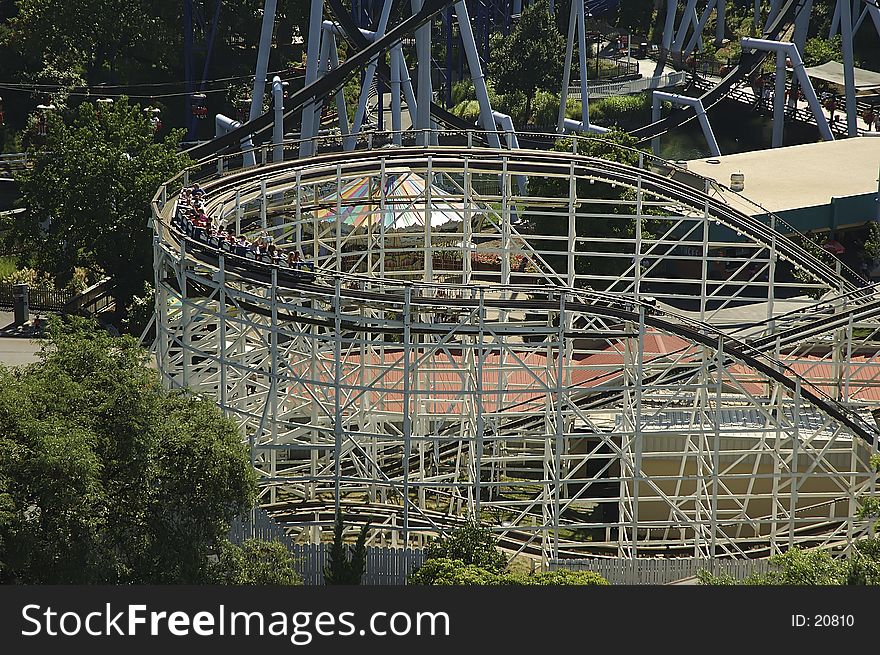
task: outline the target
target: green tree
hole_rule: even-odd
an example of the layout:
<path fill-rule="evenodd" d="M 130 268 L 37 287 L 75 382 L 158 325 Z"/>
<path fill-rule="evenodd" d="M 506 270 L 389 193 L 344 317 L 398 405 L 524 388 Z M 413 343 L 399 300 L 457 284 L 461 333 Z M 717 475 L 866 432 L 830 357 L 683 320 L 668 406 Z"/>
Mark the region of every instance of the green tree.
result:
<path fill-rule="evenodd" d="M 217 555 L 218 560 L 209 571 L 208 576 L 211 581 L 218 584 L 241 585 L 282 585 L 286 586 L 301 585 L 303 581 L 296 570 L 294 557 L 285 545 L 277 541 L 266 541 L 253 539 L 245 541 L 240 547 L 228 541 L 221 542 Z"/>
<path fill-rule="evenodd" d="M 474 521 L 454 530 L 449 536 L 432 541 L 427 547 L 426 558 L 429 560 L 442 558 L 459 561 L 466 565 L 473 565 L 494 572 L 499 572 L 505 569 L 507 565 L 507 558 L 497 547 L 497 540 L 490 530 Z"/>
<path fill-rule="evenodd" d="M 863 498 L 860 500 L 858 512 L 857 516 L 861 519 L 875 522 L 880 520 L 880 495 L 874 494 Z M 880 455 L 873 455 L 870 459 L 870 464 L 875 473 L 880 471 Z M 875 536 L 877 532 L 876 522 L 872 527 Z"/>
<path fill-rule="evenodd" d="M 328 557 L 329 561 L 324 572 L 325 585 L 360 585 L 366 566 L 366 539 L 369 528 L 369 523 L 365 523 L 361 529 L 351 554 L 350 555 L 344 541 L 344 525 L 341 512 L 337 511 L 334 526 L 334 540 Z"/>
<path fill-rule="evenodd" d="M 48 67 L 64 68 L 81 72 L 89 84 L 116 80 L 118 69 L 123 62 L 143 62 L 143 67 L 167 63 L 176 58 L 180 36 L 179 3 L 164 0 L 24 0 L 17 0 L 17 12 L 2 35 L 3 43 L 22 56 L 27 67 L 32 73 L 38 73 Z"/>
<path fill-rule="evenodd" d="M 824 64 L 831 60 L 842 61 L 842 38 L 838 35 L 830 39 L 825 39 L 817 36 L 809 39 L 806 43 L 804 49 L 804 64 L 808 67 Z"/>
<path fill-rule="evenodd" d="M 565 39 L 558 29 L 549 13 L 547 0 L 541 0 L 525 9 L 515 28 L 494 53 L 488 68 L 498 92 L 504 94 L 514 91 L 520 91 L 526 95 L 526 114 L 530 116 L 532 99 L 538 89 L 558 90 L 561 84 L 563 67 L 563 59 L 561 55 L 565 50 Z"/>
<path fill-rule="evenodd" d="M 624 28 L 636 34 L 647 35 L 650 28 L 654 12 L 654 6 L 655 4 L 653 0 L 628 0 L 619 3 L 617 23 L 618 27 Z"/>
<path fill-rule="evenodd" d="M 199 583 L 210 581 L 209 555 L 217 553 L 226 538 L 230 521 L 252 507 L 255 495 L 255 475 L 235 423 L 223 416 L 211 402 L 161 388 L 156 372 L 147 366 L 148 354 L 130 337 L 111 337 L 85 319 L 53 320 L 48 327 L 49 337 L 36 364 L 17 369 L 0 369 L 0 582 L 40 584 L 90 584 Z"/>
<path fill-rule="evenodd" d="M 754 574 L 740 581 L 726 574 L 716 576 L 706 571 L 701 571 L 697 574 L 702 585 L 764 585 L 809 586 L 880 584 L 880 541 L 873 539 L 856 541 L 853 554 L 847 558 L 835 559 L 828 551 L 806 550 L 796 547 L 770 558 L 772 569 L 766 573 Z"/>
<path fill-rule="evenodd" d="M 124 98 L 100 110 L 90 103 L 81 104 L 68 125 L 57 116 L 51 116 L 45 144 L 35 153 L 32 166 L 19 177 L 23 205 L 28 210 L 11 218 L 7 239 L 19 245 L 21 251 L 41 269 L 50 272 L 63 285 L 72 277 L 75 267 L 81 266 L 106 273 L 116 281 L 116 307 L 121 310 L 152 276 L 152 256 L 151 235 L 147 225 L 150 201 L 160 184 L 181 170 L 190 160 L 176 151 L 182 132 L 174 131 L 159 142 L 155 141 L 153 129 L 140 106 L 128 103 Z"/>

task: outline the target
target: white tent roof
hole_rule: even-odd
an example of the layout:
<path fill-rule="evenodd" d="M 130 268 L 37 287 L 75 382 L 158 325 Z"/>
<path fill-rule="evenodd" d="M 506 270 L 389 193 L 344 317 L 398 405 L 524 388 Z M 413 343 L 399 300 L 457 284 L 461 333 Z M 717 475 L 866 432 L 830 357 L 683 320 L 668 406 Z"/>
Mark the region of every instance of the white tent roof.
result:
<path fill-rule="evenodd" d="M 842 63 L 835 61 L 826 62 L 828 63 L 804 69 L 808 76 L 812 78 L 819 79 L 842 86 L 845 86 L 844 71 L 844 67 Z M 859 90 L 866 90 L 880 88 L 880 73 L 872 71 L 854 67 L 855 87 Z"/>

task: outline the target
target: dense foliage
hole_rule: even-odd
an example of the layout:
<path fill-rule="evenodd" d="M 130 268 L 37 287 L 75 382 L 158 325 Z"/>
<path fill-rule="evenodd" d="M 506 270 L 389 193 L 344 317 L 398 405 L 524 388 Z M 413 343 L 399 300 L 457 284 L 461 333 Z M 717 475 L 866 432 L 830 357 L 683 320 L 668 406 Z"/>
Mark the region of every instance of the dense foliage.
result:
<path fill-rule="evenodd" d="M 42 584 L 199 583 L 213 580 L 209 556 L 223 552 L 228 563 L 232 546 L 225 541 L 231 519 L 252 508 L 256 478 L 234 422 L 223 417 L 213 404 L 181 392 L 165 392 L 147 361 L 148 355 L 129 337 L 110 337 L 82 318 L 68 323 L 53 320 L 39 362 L 17 370 L 0 367 L 0 578 L 1 582 Z M 235 579 L 261 579 L 258 573 L 235 574 Z M 243 560 L 254 560 L 258 552 L 244 549 Z"/>
<path fill-rule="evenodd" d="M 609 584 L 604 578 L 592 572 L 553 571 L 534 574 L 519 573 L 507 570 L 507 557 L 497 549 L 497 540 L 489 529 L 473 521 L 453 531 L 449 536 L 431 542 L 427 549 L 425 563 L 409 577 L 409 583 L 417 585 L 514 585 L 518 586 L 533 585 L 598 585 Z"/>
<path fill-rule="evenodd" d="M 155 140 L 153 128 L 140 107 L 122 99 L 107 107 L 99 108 L 87 103 L 80 105 L 68 124 L 56 116 L 50 116 L 45 141 L 34 154 L 33 165 L 22 173 L 19 179 L 23 204 L 28 211 L 11 216 L 6 237 L 10 250 L 21 252 L 41 270 L 51 273 L 62 285 L 71 279 L 77 266 L 100 271 L 114 278 L 117 284 L 117 307 L 124 307 L 152 276 L 152 248 L 148 223 L 151 199 L 162 182 L 170 178 L 187 164 L 189 158 L 177 153 L 177 143 L 182 134 L 174 131 L 161 141 Z"/>
<path fill-rule="evenodd" d="M 296 570 L 294 556 L 285 545 L 277 541 L 270 542 L 255 539 L 245 541 L 240 548 L 227 541 L 220 544 L 217 557 L 217 562 L 210 567 L 208 577 L 213 582 L 217 584 L 242 585 L 281 585 L 285 586 L 302 585 L 302 580 Z"/>
<path fill-rule="evenodd" d="M 507 559 L 497 548 L 497 540 L 490 530 L 474 522 L 470 522 L 465 525 L 453 531 L 450 535 L 431 542 L 428 547 L 426 555 L 429 560 L 445 558 L 459 561 L 466 565 L 473 565 L 489 571 L 498 572 L 503 570 L 507 565 Z"/>
<path fill-rule="evenodd" d="M 488 68 L 499 92 L 503 94 L 513 91 L 520 91 L 526 96 L 526 114 L 530 113 L 531 101 L 538 89 L 560 89 L 564 59 L 559 55 L 565 51 L 565 40 L 548 11 L 547 0 L 541 0 L 526 8 L 515 28 L 494 53 Z"/>
<path fill-rule="evenodd" d="M 725 574 L 716 576 L 706 571 L 702 571 L 697 575 L 702 585 L 775 585 L 798 586 L 859 585 L 880 585 L 880 541 L 875 539 L 856 541 L 852 555 L 846 558 L 836 559 L 826 551 L 809 551 L 798 548 L 794 548 L 770 558 L 772 569 L 765 573 L 754 574 L 741 581 Z"/>
<path fill-rule="evenodd" d="M 447 586 L 455 585 L 492 586 L 502 585 L 513 586 L 587 585 L 608 585 L 607 581 L 597 573 L 586 571 L 572 571 L 560 570 L 532 574 L 494 571 L 450 558 L 428 559 L 423 566 L 410 576 L 409 584 Z"/>

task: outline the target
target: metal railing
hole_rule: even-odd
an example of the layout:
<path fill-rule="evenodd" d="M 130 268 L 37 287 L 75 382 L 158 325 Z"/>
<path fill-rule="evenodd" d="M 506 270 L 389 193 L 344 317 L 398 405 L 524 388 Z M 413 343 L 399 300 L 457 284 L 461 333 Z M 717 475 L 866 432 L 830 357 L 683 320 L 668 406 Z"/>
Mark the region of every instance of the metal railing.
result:
<path fill-rule="evenodd" d="M 586 558 L 584 559 L 565 559 L 550 562 L 551 570 L 593 571 L 606 579 L 612 584 L 631 585 L 657 585 L 668 584 L 696 576 L 699 571 L 707 571 L 715 575 L 729 575 L 736 579 L 741 580 L 754 574 L 766 573 L 771 567 L 768 559 L 725 560 L 698 558 L 644 558 L 634 559 L 612 558 Z"/>
<path fill-rule="evenodd" d="M 30 309 L 44 311 L 63 311 L 64 308 L 75 295 L 73 291 L 42 288 L 28 288 L 28 305 Z M 14 284 L 0 284 L 0 307 L 13 307 L 14 303 L 13 292 Z"/>
<path fill-rule="evenodd" d="M 727 96 L 731 100 L 750 105 L 756 110 L 761 110 L 772 114 L 774 109 L 772 103 L 769 99 L 757 97 L 748 91 L 743 86 L 732 88 Z M 786 105 L 784 115 L 786 121 L 817 125 L 816 119 L 809 108 Z M 827 122 L 834 136 L 844 137 L 848 135 L 846 120 L 836 120 Z M 694 87 L 704 91 L 715 87 L 713 82 L 697 76 L 693 78 Z"/>
<path fill-rule="evenodd" d="M 108 277 L 101 280 L 74 297 L 64 306 L 63 312 L 94 316 L 113 307 L 115 302 L 113 295 L 117 284 Z"/>
<path fill-rule="evenodd" d="M 620 82 L 600 84 L 588 84 L 588 93 L 591 99 L 610 97 L 614 96 L 631 95 L 654 89 L 659 89 L 683 85 L 688 80 L 689 74 L 683 71 L 678 71 L 658 76 Z M 568 98 L 581 100 L 581 90 L 578 86 L 569 88 Z"/>

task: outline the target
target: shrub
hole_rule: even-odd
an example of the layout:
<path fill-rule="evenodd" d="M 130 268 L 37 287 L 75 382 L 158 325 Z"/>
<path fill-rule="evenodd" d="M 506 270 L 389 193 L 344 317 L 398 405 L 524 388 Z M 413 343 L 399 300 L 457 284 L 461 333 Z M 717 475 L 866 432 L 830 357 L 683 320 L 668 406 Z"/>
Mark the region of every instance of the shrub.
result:
<path fill-rule="evenodd" d="M 475 123 L 479 119 L 480 109 L 479 104 L 477 100 L 468 100 L 454 106 L 451 112 L 466 121 Z"/>
<path fill-rule="evenodd" d="M 562 570 L 539 573 L 533 575 L 507 572 L 499 573 L 471 564 L 466 564 L 460 560 L 446 558 L 428 559 L 424 565 L 409 577 L 409 584 L 447 586 L 459 585 L 484 586 L 538 586 L 569 585 L 592 586 L 610 584 L 602 576 L 590 571 L 572 571 Z"/>
<path fill-rule="evenodd" d="M 543 127 L 552 127 L 556 125 L 558 119 L 559 105 L 559 99 L 555 94 L 545 91 L 539 90 L 535 94 L 532 104 L 535 125 Z"/>
<path fill-rule="evenodd" d="M 629 96 L 613 96 L 606 98 L 602 98 L 591 104 L 590 109 L 592 119 L 599 120 L 609 123 L 616 123 L 628 116 L 632 114 L 644 111 L 650 108 L 650 100 L 647 94 Z"/>
<path fill-rule="evenodd" d="M 453 105 L 458 105 L 469 100 L 473 100 L 476 98 L 474 86 L 472 81 L 468 79 L 459 81 L 453 84 L 452 91 L 452 99 Z"/>
<path fill-rule="evenodd" d="M 512 90 L 506 94 L 497 96 L 497 109 L 503 113 L 508 114 L 512 119 L 516 127 L 524 125 L 528 122 L 529 118 L 527 110 L 527 97 L 522 91 L 516 90 Z"/>
<path fill-rule="evenodd" d="M 436 585 L 441 586 L 464 585 L 498 585 L 500 576 L 496 573 L 472 564 L 466 564 L 459 560 L 442 557 L 427 560 L 422 566 L 409 577 L 409 584 L 420 585 Z"/>
<path fill-rule="evenodd" d="M 499 584 L 523 586 L 594 586 L 609 585 L 608 581 L 597 573 L 590 571 L 555 570 L 528 575 L 524 574 L 506 574 L 502 576 Z"/>
<path fill-rule="evenodd" d="M 265 541 L 254 539 L 245 541 L 240 547 L 227 541 L 220 546 L 218 560 L 209 572 L 209 579 L 214 584 L 241 585 L 301 585 L 302 581 L 295 568 L 295 558 L 288 548 L 278 541 Z"/>
<path fill-rule="evenodd" d="M 475 522 L 470 522 L 464 526 L 453 531 L 450 536 L 436 540 L 430 543 L 427 549 L 427 559 L 451 559 L 458 560 L 467 565 L 475 565 L 498 573 L 507 566 L 507 560 L 504 554 L 497 550 L 497 540 L 488 529 Z"/>

